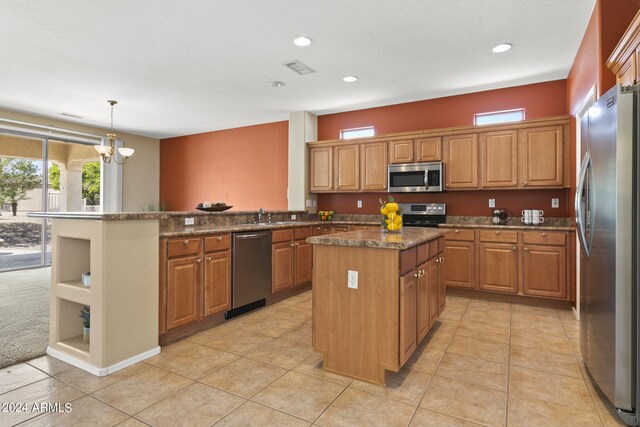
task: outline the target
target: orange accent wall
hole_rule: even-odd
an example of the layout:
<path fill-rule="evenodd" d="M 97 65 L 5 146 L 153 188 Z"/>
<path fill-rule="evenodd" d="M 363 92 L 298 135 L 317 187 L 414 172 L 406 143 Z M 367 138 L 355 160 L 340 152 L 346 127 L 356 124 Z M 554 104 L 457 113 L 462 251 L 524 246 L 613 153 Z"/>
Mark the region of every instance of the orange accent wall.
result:
<path fill-rule="evenodd" d="M 447 215 L 462 216 L 490 216 L 493 209 L 488 207 L 488 198 L 496 198 L 496 207 L 510 209 L 516 217 L 524 209 L 543 209 L 545 217 L 567 217 L 569 202 L 567 190 L 561 189 L 557 190 L 528 190 L 524 191 L 512 190 L 490 191 L 461 191 L 437 193 L 413 193 L 391 194 L 397 203 L 447 203 Z M 318 210 L 333 210 L 339 213 L 364 214 L 373 214 L 378 213 L 380 208 L 379 199 L 386 200 L 390 193 L 333 193 L 331 194 L 319 194 L 318 201 Z M 551 198 L 560 198 L 560 205 L 559 209 L 551 209 Z M 362 200 L 364 208 L 357 208 L 357 200 Z"/>
<path fill-rule="evenodd" d="M 318 140 L 336 139 L 340 137 L 340 130 L 374 125 L 376 134 L 381 134 L 447 127 L 472 125 L 475 113 L 525 108 L 525 118 L 538 118 L 566 114 L 566 79 L 547 82 L 427 100 L 318 116 Z"/>
<path fill-rule="evenodd" d="M 525 118 L 539 118 L 567 114 L 566 79 L 549 82 L 527 85 L 395 105 L 328 115 L 318 117 L 318 140 L 337 138 L 341 129 L 374 125 L 377 134 L 469 125 L 473 123 L 474 114 L 483 112 L 525 108 Z M 434 193 L 393 194 L 401 202 L 446 202 L 449 215 L 489 216 L 491 211 L 488 207 L 488 198 L 495 198 L 497 207 L 509 209 L 515 213 L 525 209 L 543 209 L 548 217 L 566 217 L 569 213 L 568 199 L 569 189 L 556 190 L 494 191 L 473 191 Z M 388 193 L 343 193 L 339 194 L 318 194 L 318 210 L 332 209 L 341 213 L 377 213 L 378 198 L 386 198 Z M 551 209 L 551 198 L 560 198 L 560 209 Z M 363 209 L 357 209 L 357 200 L 363 200 Z"/>
<path fill-rule="evenodd" d="M 223 201 L 230 205 L 234 206 L 233 210 L 256 210 L 261 207 L 272 210 L 286 210 L 288 205 L 286 192 L 288 184 L 288 121 L 278 122 L 171 138 L 160 140 L 160 200 L 168 210 L 193 210 L 198 203 L 205 201 Z"/>

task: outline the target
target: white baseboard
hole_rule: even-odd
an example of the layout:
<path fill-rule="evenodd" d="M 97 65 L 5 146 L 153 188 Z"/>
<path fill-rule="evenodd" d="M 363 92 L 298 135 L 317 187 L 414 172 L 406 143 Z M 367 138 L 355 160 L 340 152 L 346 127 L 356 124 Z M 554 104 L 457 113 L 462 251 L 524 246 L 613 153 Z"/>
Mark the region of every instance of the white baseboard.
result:
<path fill-rule="evenodd" d="M 53 357 L 63 361 L 88 372 L 96 376 L 105 376 L 125 368 L 153 356 L 159 354 L 161 350 L 160 345 L 150 350 L 139 354 L 110 366 L 105 368 L 99 368 L 83 361 L 79 360 L 74 357 L 53 348 L 47 346 L 47 354 Z"/>

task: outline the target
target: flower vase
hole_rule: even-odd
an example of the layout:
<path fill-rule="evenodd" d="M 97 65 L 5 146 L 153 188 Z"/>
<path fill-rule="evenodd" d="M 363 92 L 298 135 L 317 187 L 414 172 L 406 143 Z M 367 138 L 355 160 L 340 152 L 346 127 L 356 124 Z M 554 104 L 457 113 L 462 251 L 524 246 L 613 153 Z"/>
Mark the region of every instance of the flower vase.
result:
<path fill-rule="evenodd" d="M 90 344 L 90 328 L 88 327 L 83 327 L 83 342 L 87 344 Z"/>

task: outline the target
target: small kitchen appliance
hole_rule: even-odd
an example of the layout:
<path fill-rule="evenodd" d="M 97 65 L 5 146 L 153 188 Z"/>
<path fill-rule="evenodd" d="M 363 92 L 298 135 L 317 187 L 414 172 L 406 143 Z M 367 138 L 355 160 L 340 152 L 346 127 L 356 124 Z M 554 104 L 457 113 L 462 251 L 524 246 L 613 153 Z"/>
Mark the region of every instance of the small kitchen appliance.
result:
<path fill-rule="evenodd" d="M 492 213 L 492 223 L 496 225 L 505 225 L 511 220 L 512 216 L 511 212 L 507 209 L 494 209 Z"/>

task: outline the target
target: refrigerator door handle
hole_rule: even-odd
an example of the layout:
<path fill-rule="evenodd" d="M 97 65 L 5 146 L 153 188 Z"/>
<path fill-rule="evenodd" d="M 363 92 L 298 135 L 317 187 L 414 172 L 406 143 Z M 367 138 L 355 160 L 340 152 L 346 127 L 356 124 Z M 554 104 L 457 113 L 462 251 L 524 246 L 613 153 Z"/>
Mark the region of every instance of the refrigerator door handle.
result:
<path fill-rule="evenodd" d="M 591 166 L 590 153 L 588 151 L 585 155 L 581 166 L 575 197 L 575 206 L 576 216 L 577 232 L 581 247 L 585 255 L 589 258 L 590 250 L 587 244 L 586 239 L 584 213 L 582 206 L 582 195 L 588 170 Z M 588 197 L 587 193 L 586 197 Z"/>

